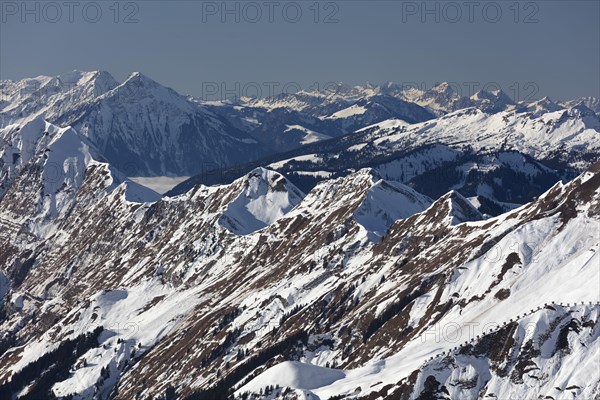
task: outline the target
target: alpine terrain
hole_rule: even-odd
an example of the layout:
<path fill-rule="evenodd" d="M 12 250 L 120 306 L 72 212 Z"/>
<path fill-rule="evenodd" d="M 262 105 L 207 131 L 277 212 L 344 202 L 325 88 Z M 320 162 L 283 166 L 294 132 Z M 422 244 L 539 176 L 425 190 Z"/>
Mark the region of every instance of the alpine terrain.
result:
<path fill-rule="evenodd" d="M 514 101 L 501 90 L 462 97 L 444 82 L 426 91 L 394 84 L 337 87 L 334 91 L 303 91 L 264 98 L 207 101 L 178 93 L 137 72 L 120 84 L 108 72 L 75 72 L 0 83 L 0 399 L 139 400 L 262 399 L 454 399 L 600 399 L 600 112 L 598 99 Z M 168 178 L 186 179 L 164 195 L 139 183 Z"/>

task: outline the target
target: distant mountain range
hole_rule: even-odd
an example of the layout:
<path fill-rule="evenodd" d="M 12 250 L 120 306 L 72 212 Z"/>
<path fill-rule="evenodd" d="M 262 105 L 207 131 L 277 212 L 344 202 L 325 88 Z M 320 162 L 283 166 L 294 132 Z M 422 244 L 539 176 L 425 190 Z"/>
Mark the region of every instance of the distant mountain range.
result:
<path fill-rule="evenodd" d="M 188 96 L 183 96 L 139 73 L 132 73 L 121 85 L 105 71 L 85 72 L 75 71 L 58 77 L 43 76 L 17 81 L 0 81 L 0 127 L 25 122 L 39 116 L 58 126 L 71 126 L 93 143 L 107 160 L 130 176 L 188 176 L 200 173 L 210 168 L 228 168 L 320 141 L 349 134 L 367 126 L 390 119 L 399 119 L 409 123 L 419 123 L 468 107 L 475 107 L 487 113 L 506 111 L 533 113 L 535 117 L 564 108 L 585 106 L 595 113 L 600 112 L 600 102 L 594 98 L 584 98 L 557 104 L 546 98 L 530 103 L 516 103 L 502 91 L 488 92 L 481 91 L 470 97 L 461 97 L 451 85 L 443 83 L 428 90 L 406 88 L 391 83 L 381 86 L 368 85 L 353 87 L 339 85 L 335 91 L 313 91 L 279 95 L 262 99 L 242 99 L 236 102 L 207 102 Z"/>
<path fill-rule="evenodd" d="M 544 113 L 539 116 L 530 112 L 505 111 L 494 114 L 486 113 L 476 108 L 463 109 L 420 123 L 410 124 L 398 119 L 386 120 L 341 137 L 306 145 L 294 151 L 276 155 L 241 167 L 204 172 L 178 185 L 168 194 L 173 195 L 185 192 L 195 185 L 227 183 L 258 166 L 266 166 L 283 174 L 306 193 L 319 181 L 349 174 L 361 168 L 372 167 L 388 179 L 409 185 L 420 192 L 436 198 L 451 190 L 456 190 L 471 200 L 482 213 L 497 215 L 530 201 L 560 180 L 570 180 L 600 157 L 600 117 L 581 103 L 571 108 Z"/>

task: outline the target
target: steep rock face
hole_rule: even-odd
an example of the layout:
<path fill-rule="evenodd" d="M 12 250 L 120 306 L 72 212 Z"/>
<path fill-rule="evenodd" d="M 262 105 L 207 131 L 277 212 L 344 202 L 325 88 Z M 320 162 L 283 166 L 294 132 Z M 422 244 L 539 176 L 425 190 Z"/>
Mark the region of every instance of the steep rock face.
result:
<path fill-rule="evenodd" d="M 106 170 L 107 188 L 111 189 L 123 182 L 127 181 L 128 193 L 140 201 L 146 194 L 145 201 L 154 201 L 160 197 L 155 193 L 130 181 L 114 168 L 99 162 L 102 158 L 94 146 L 71 127 L 60 128 L 39 117 L 22 125 L 17 124 L 10 125 L 0 131 L 0 139 L 6 144 L 0 152 L 1 162 L 0 201 L 4 203 L 3 212 L 11 211 L 13 219 L 20 220 L 30 218 L 34 221 L 46 221 L 58 218 L 60 214 L 68 213 L 71 204 L 78 195 L 85 179 L 86 172 L 92 167 L 99 167 Z"/>
<path fill-rule="evenodd" d="M 0 222 L 3 232 L 0 242 L 2 263 L 5 273 L 10 277 L 13 288 L 18 287 L 29 272 L 36 264 L 36 260 L 50 248 L 61 246 L 61 241 L 67 237 L 61 227 L 66 223 L 78 224 L 80 220 L 72 216 L 94 205 L 108 194 L 115 191 L 121 193 L 124 201 L 155 201 L 160 197 L 157 193 L 131 182 L 112 166 L 98 161 L 97 151 L 72 128 L 59 128 L 39 118 L 22 125 L 11 125 L 0 131 L 1 136 L 10 141 L 10 145 L 5 147 L 2 156 L 2 179 L 0 183 L 3 190 L 0 194 Z M 43 294 L 47 288 L 40 288 Z"/>
<path fill-rule="evenodd" d="M 0 197 L 4 195 L 22 169 L 47 143 L 51 134 L 56 134 L 57 127 L 51 127 L 41 118 L 37 118 L 23 125 L 16 124 L 10 125 L 0 130 L 0 140 L 2 144 L 1 157 L 1 165 L 2 169 L 0 181 L 1 186 Z M 46 136 L 44 141 L 40 140 L 42 136 Z M 49 128 L 53 131 L 49 133 Z"/>
<path fill-rule="evenodd" d="M 3 212 L 10 212 L 17 221 L 28 219 L 43 221 L 57 218 L 61 212 L 66 210 L 76 195 L 82 184 L 86 168 L 93 162 L 90 148 L 72 128 L 59 128 L 39 118 L 22 125 L 11 125 L 4 129 L 0 133 L 10 144 L 4 148 L 2 155 L 2 169 L 3 173 L 1 185 L 4 189 L 0 200 L 3 204 Z"/>

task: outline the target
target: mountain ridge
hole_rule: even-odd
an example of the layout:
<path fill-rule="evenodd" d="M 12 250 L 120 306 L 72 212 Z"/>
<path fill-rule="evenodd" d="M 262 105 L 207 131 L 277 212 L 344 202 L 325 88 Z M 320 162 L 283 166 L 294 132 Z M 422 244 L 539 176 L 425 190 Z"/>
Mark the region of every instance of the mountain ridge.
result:
<path fill-rule="evenodd" d="M 396 86 L 341 87 L 329 100 L 320 94 L 272 99 L 273 103 L 302 100 L 311 106 L 302 110 L 254 105 L 209 105 L 179 94 L 136 72 L 116 87 L 106 75 L 77 73 L 63 75 L 63 82 L 81 82 L 81 87 L 37 97 L 0 82 L 0 90 L 13 93 L 0 114 L 12 122 L 0 128 L 0 398 L 63 398 L 72 400 L 322 398 L 352 399 L 515 398 L 542 397 L 584 399 L 597 397 L 600 378 L 593 360 L 600 347 L 600 161 L 600 118 L 587 101 L 557 110 L 549 99 L 531 105 L 509 104 L 502 93 L 480 93 L 478 106 L 463 107 L 450 84 L 442 84 L 423 98 L 431 109 L 401 100 Z M 130 181 L 132 171 L 154 176 L 193 165 L 183 154 L 189 155 L 202 174 L 186 182 L 185 189 L 162 197 Z M 339 129 L 330 139 L 314 141 L 290 152 L 267 151 L 254 136 L 263 123 L 292 138 L 274 147 L 326 133 L 317 126 Z M 422 113 L 423 121 L 401 119 L 406 111 Z M 436 105 L 442 100 L 462 108 L 445 112 Z M 392 115 L 379 123 L 372 115 Z"/>

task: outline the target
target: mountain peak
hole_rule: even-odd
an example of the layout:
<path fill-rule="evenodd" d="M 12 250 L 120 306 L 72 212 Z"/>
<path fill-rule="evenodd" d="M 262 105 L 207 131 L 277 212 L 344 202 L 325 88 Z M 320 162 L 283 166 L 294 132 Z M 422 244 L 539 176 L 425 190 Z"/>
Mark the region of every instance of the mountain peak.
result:
<path fill-rule="evenodd" d="M 140 72 L 132 72 L 127 78 L 124 83 L 130 82 L 138 84 L 142 84 L 154 86 L 160 86 L 160 84 L 152 79 L 145 75 Z"/>
<path fill-rule="evenodd" d="M 587 115 L 594 114 L 594 111 L 592 110 L 582 101 L 583 102 L 580 102 L 571 107 L 570 110 L 574 110 L 578 111 L 581 115 Z"/>
<path fill-rule="evenodd" d="M 491 90 L 482 90 L 484 89 L 478 91 L 470 97 L 473 100 L 495 100 L 500 99 L 505 100 L 511 103 L 514 101 L 501 89 Z"/>
<path fill-rule="evenodd" d="M 450 83 L 446 82 L 442 82 L 432 87 L 431 90 L 440 93 L 453 93 L 457 92 L 455 90 Z"/>
<path fill-rule="evenodd" d="M 398 220 L 407 218 L 428 208 L 431 204 L 432 200 L 426 196 L 419 193 L 407 186 L 398 182 L 386 181 L 374 170 L 369 168 L 359 171 L 359 174 L 371 180 L 371 186 L 367 189 L 363 200 L 354 213 L 354 218 L 359 225 L 369 232 L 370 238 L 376 240 L 384 236 L 389 228 Z"/>
<path fill-rule="evenodd" d="M 164 86 L 143 74 L 139 72 L 133 72 L 123 83 L 114 88 L 106 97 L 114 97 L 121 105 L 125 104 L 138 105 L 143 98 L 149 102 L 156 102 L 160 103 L 160 107 L 165 107 L 172 106 L 186 113 L 192 113 L 201 109 L 191 102 L 185 97 L 179 94 L 174 90 Z"/>
<path fill-rule="evenodd" d="M 247 235 L 272 224 L 302 201 L 304 194 L 291 183 L 282 174 L 260 167 L 233 182 L 230 186 L 239 193 L 237 197 L 229 203 L 218 222 L 229 231 L 238 235 Z"/>
<path fill-rule="evenodd" d="M 483 215 L 463 196 L 455 190 L 452 190 L 436 200 L 424 211 L 415 217 L 415 224 L 426 224 L 451 226 L 470 221 L 477 221 L 485 219 Z"/>
<path fill-rule="evenodd" d="M 514 108 L 515 103 L 512 98 L 500 89 L 488 91 L 482 89 L 469 98 L 478 108 L 487 113 L 496 113 Z"/>
<path fill-rule="evenodd" d="M 285 186 L 289 183 L 285 177 L 279 173 L 262 167 L 257 167 L 243 177 L 241 179 L 249 190 L 248 195 L 255 195 L 259 190 L 257 184 L 266 184 L 268 190 L 277 191 L 286 190 Z"/>
<path fill-rule="evenodd" d="M 354 175 L 357 177 L 365 177 L 369 179 L 373 182 L 376 182 L 382 179 L 382 178 L 378 171 L 371 167 L 366 167 L 357 171 Z"/>
<path fill-rule="evenodd" d="M 473 206 L 469 200 L 456 191 L 453 190 L 440 198 L 440 200 L 445 202 L 448 206 L 448 215 L 450 218 L 450 224 L 454 225 L 470 221 L 476 221 L 483 220 L 484 216 Z"/>
<path fill-rule="evenodd" d="M 564 107 L 569 108 L 579 104 L 583 104 L 590 109 L 595 112 L 600 112 L 600 99 L 595 97 L 590 96 L 586 96 L 571 100 L 561 103 Z"/>
<path fill-rule="evenodd" d="M 59 75 L 55 77 L 57 81 L 64 84 L 73 85 L 84 85 L 91 82 L 94 83 L 98 82 L 109 83 L 115 86 L 119 84 L 110 73 L 106 71 L 102 70 L 88 71 L 72 70 L 72 71 L 65 73 Z"/>
<path fill-rule="evenodd" d="M 526 110 L 533 113 L 533 115 L 537 117 L 542 115 L 548 112 L 552 112 L 560 110 L 562 107 L 555 103 L 547 96 L 543 98 L 531 103 L 527 105 Z"/>

